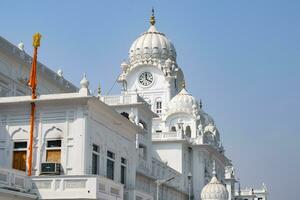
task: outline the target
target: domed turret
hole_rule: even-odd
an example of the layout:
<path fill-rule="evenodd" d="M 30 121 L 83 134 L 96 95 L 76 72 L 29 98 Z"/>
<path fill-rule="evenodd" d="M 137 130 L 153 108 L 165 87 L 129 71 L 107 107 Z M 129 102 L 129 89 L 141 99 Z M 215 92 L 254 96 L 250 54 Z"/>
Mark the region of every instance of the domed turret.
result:
<path fill-rule="evenodd" d="M 217 179 L 216 175 L 215 166 L 215 162 L 213 162 L 213 176 L 210 182 L 202 189 L 201 196 L 201 200 L 228 200 L 228 192 L 225 186 Z"/>
<path fill-rule="evenodd" d="M 176 52 L 174 46 L 166 36 L 162 33 L 156 30 L 155 23 L 154 11 L 152 9 L 152 15 L 150 19 L 150 28 L 133 42 L 129 51 L 129 55 L 130 61 L 131 64 L 149 59 L 155 59 L 159 60 L 163 62 L 169 58 L 173 61 L 177 60 L 176 59 Z"/>
<path fill-rule="evenodd" d="M 176 113 L 184 113 L 195 116 L 195 117 L 198 115 L 199 111 L 199 106 L 197 100 L 190 94 L 189 94 L 185 88 L 184 86 L 183 89 L 174 97 L 171 100 L 168 104 L 166 112 L 166 115 L 170 115 Z"/>

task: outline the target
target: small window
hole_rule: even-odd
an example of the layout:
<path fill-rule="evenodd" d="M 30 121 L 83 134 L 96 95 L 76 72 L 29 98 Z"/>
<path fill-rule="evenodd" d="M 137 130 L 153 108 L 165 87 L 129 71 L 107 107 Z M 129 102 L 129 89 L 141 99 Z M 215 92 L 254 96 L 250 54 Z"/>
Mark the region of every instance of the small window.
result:
<path fill-rule="evenodd" d="M 27 142 L 14 142 L 14 146 L 12 162 L 12 168 L 17 170 L 26 171 L 26 167 L 27 151 Z"/>
<path fill-rule="evenodd" d="M 176 132 L 176 128 L 177 127 L 173 126 L 171 127 L 171 131 Z"/>
<path fill-rule="evenodd" d="M 61 140 L 50 140 L 52 141 L 47 141 L 47 147 L 50 148 L 57 147 L 61 147 Z"/>
<path fill-rule="evenodd" d="M 61 140 L 49 140 L 48 142 L 47 140 L 46 157 L 46 162 L 51 162 L 60 163 L 61 161 Z"/>
<path fill-rule="evenodd" d="M 93 149 L 92 154 L 92 174 L 99 174 L 99 166 L 98 168 L 99 162 L 99 146 L 95 144 L 93 144 L 92 151 Z"/>
<path fill-rule="evenodd" d="M 115 155 L 113 152 L 109 151 L 107 151 L 107 168 L 106 172 L 107 174 L 107 178 L 112 179 L 110 180 L 114 180 L 114 173 Z"/>
<path fill-rule="evenodd" d="M 185 130 L 185 134 L 187 137 L 191 137 L 191 130 L 190 126 L 187 126 Z"/>
<path fill-rule="evenodd" d="M 99 146 L 94 144 L 93 145 L 93 151 L 95 152 L 99 152 Z"/>
<path fill-rule="evenodd" d="M 14 145 L 14 149 L 26 149 L 27 147 L 27 142 L 15 142 Z"/>
<path fill-rule="evenodd" d="M 110 159 L 114 159 L 115 158 L 115 154 L 113 152 L 109 151 L 107 151 L 107 157 L 112 158 Z"/>
<path fill-rule="evenodd" d="M 156 103 L 156 112 L 157 114 L 161 114 L 162 112 L 162 104 L 161 100 L 158 100 Z"/>
<path fill-rule="evenodd" d="M 156 130 L 156 133 L 161 133 L 163 131 L 161 130 Z"/>
<path fill-rule="evenodd" d="M 127 160 L 126 159 L 122 157 L 121 160 L 121 177 L 120 182 L 123 184 L 127 183 L 126 182 L 126 168 Z"/>
<path fill-rule="evenodd" d="M 126 165 L 127 164 L 127 160 L 126 159 L 122 157 L 121 159 L 121 163 Z"/>

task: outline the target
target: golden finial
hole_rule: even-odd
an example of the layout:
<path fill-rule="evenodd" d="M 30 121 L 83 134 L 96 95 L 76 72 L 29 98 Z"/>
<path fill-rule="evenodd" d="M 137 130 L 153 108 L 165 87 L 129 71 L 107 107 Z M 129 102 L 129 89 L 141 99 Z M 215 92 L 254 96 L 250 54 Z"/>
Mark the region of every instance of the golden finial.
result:
<path fill-rule="evenodd" d="M 35 33 L 33 36 L 33 46 L 36 48 L 40 46 L 40 40 L 42 36 L 40 33 Z"/>
<path fill-rule="evenodd" d="M 155 19 L 154 12 L 154 8 L 152 8 L 152 14 L 150 18 L 150 23 L 151 25 L 155 25 Z"/>

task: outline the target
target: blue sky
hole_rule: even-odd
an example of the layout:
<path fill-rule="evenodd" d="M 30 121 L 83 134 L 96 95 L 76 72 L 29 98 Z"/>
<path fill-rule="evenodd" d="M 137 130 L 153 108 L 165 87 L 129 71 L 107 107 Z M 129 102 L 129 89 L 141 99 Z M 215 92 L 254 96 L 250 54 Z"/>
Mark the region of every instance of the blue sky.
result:
<path fill-rule="evenodd" d="M 178 55 L 177 60 L 185 74 L 188 90 L 196 97 L 203 100 L 204 109 L 213 116 L 220 131 L 227 155 L 233 160 L 242 186 L 261 186 L 262 182 L 266 182 L 272 200 L 297 199 L 300 162 L 300 135 L 299 131 L 300 95 L 299 89 L 300 83 L 300 1 L 284 0 L 249 0 L 163 1 L 144 1 L 138 0 L 124 1 L 66 1 L 51 0 L 37 1 L 28 0 L 26 1 L 9 0 L 0 2 L 0 34 L 14 44 L 24 40 L 26 52 L 32 53 L 31 42 L 32 34 L 38 31 L 43 34 L 42 45 L 39 52 L 39 60 L 54 70 L 63 69 L 66 78 L 78 85 L 83 73 L 86 72 L 91 84 L 91 88 L 95 90 L 100 80 L 104 93 L 110 89 L 120 71 L 120 63 L 127 58 L 129 47 L 138 35 L 148 29 L 151 6 L 156 8 L 157 29 L 165 33 L 174 44 Z M 112 92 L 118 94 L 119 88 L 115 87 Z"/>

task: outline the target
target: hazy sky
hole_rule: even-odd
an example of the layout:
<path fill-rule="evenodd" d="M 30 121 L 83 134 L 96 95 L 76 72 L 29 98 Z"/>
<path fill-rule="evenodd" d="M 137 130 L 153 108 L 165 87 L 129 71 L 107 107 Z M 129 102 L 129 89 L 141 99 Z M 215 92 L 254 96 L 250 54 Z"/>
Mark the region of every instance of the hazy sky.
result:
<path fill-rule="evenodd" d="M 0 5 L 0 35 L 15 44 L 23 39 L 27 53 L 32 53 L 31 43 L 32 33 L 39 31 L 43 36 L 39 56 L 39 60 L 54 70 L 63 69 L 66 78 L 78 85 L 83 73 L 86 72 L 92 89 L 96 89 L 100 80 L 105 94 L 113 84 L 120 71 L 120 63 L 127 58 L 129 47 L 137 36 L 148 29 L 151 6 L 156 8 L 157 29 L 165 34 L 174 44 L 178 55 L 177 60 L 185 74 L 188 90 L 197 98 L 203 100 L 204 109 L 213 116 L 221 133 L 227 156 L 232 159 L 242 186 L 260 187 L 264 181 L 269 189 L 271 200 L 299 199 L 300 139 L 299 127 L 300 101 L 300 1 L 284 0 L 235 0 L 155 1 L 129 0 L 111 1 L 96 1 L 88 0 L 76 1 L 46 0 L 33 1 L 1 0 Z M 119 87 L 115 86 L 113 93 L 118 93 Z"/>

